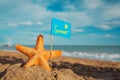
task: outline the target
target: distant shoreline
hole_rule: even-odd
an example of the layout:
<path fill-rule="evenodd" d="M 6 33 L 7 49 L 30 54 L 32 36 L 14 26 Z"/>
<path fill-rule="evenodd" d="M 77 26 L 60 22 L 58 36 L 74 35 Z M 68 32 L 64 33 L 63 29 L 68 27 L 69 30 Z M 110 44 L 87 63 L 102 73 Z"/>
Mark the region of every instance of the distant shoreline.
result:
<path fill-rule="evenodd" d="M 58 45 L 54 45 L 54 44 L 51 46 L 120 46 L 120 45 L 64 45 L 62 44 Z M 34 46 L 36 44 L 30 45 L 26 44 L 22 44 L 22 45 L 27 46 Z M 6 44 L 1 44 L 0 47 L 5 46 L 9 46 Z M 14 44 L 10 46 L 15 46 L 15 44 Z M 51 45 L 46 45 L 45 43 L 45 46 L 49 46 Z"/>

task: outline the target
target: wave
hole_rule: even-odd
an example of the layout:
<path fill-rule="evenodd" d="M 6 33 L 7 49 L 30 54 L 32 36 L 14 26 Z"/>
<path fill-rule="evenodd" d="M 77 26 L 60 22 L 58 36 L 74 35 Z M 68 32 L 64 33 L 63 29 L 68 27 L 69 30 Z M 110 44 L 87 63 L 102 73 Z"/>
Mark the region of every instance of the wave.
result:
<path fill-rule="evenodd" d="M 66 56 L 80 58 L 93 59 L 102 60 L 115 61 L 119 61 L 120 63 L 120 47 L 100 47 L 96 49 L 94 49 L 94 46 L 92 50 L 91 47 L 87 47 L 87 52 L 84 51 L 86 51 L 86 47 L 82 49 L 83 48 L 79 48 L 79 46 L 75 48 L 74 48 L 68 47 L 70 48 L 64 47 L 63 52 L 63 56 Z M 5 45 L 0 45 L 0 50 L 9 51 L 13 52 L 17 50 L 15 48 L 14 45 L 9 47 Z M 62 48 L 60 47 L 56 47 L 56 49 Z M 47 48 L 49 49 L 49 45 Z M 76 51 L 73 50 L 75 49 Z M 94 52 L 89 52 L 92 51 Z M 83 51 L 80 51 L 81 50 Z"/>
<path fill-rule="evenodd" d="M 0 51 L 4 51 L 13 52 L 18 52 L 15 50 L 0 50 Z"/>
<path fill-rule="evenodd" d="M 111 53 L 113 54 L 107 53 L 96 53 L 82 52 L 71 52 L 63 51 L 63 56 L 67 56 L 72 57 L 81 58 L 94 59 L 101 60 L 114 61 L 120 61 L 120 53 Z"/>

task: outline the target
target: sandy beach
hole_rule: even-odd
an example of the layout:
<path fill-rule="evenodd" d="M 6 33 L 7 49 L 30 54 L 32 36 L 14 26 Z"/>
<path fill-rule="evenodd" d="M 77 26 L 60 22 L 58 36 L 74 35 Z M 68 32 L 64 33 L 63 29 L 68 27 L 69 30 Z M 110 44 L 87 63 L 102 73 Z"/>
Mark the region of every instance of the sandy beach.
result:
<path fill-rule="evenodd" d="M 41 67 L 39 66 L 34 66 L 27 68 L 24 69 L 22 66 L 27 60 L 28 59 L 27 56 L 23 55 L 22 53 L 16 52 L 0 51 L 0 79 L 3 80 L 120 80 L 120 62 L 113 62 L 107 61 L 93 60 L 77 58 L 64 57 L 54 58 L 53 61 L 52 68 L 53 68 L 52 72 L 48 72 Z"/>

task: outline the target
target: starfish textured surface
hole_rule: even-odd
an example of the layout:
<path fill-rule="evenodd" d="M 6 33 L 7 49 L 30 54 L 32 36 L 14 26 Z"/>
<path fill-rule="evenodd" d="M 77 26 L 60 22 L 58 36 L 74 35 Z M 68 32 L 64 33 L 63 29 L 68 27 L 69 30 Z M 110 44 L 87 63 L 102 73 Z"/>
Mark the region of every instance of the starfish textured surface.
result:
<path fill-rule="evenodd" d="M 49 51 L 51 50 L 45 50 L 44 47 L 44 40 L 42 35 L 39 35 L 37 39 L 37 41 L 35 47 L 33 48 L 26 47 L 18 44 L 15 46 L 17 50 L 21 52 L 29 57 L 29 59 L 25 65 L 23 66 L 25 67 L 29 67 L 34 65 L 38 65 L 43 67 L 45 69 L 49 71 L 51 71 L 51 69 L 48 63 L 48 59 L 56 57 L 61 56 L 62 52 L 61 50 L 55 50 Z"/>

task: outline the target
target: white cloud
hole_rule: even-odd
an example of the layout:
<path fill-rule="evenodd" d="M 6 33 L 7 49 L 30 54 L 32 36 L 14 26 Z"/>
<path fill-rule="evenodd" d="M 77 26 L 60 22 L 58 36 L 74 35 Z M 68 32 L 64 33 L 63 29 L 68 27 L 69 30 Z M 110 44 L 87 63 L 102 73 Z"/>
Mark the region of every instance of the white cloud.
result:
<path fill-rule="evenodd" d="M 69 12 L 68 19 L 69 20 L 71 20 L 71 24 L 72 23 L 74 27 L 77 26 L 81 27 L 80 26 L 82 27 L 90 25 L 92 22 L 92 21 L 91 17 L 86 14 L 87 13 L 79 12 L 71 12 L 70 14 Z"/>
<path fill-rule="evenodd" d="M 104 37 L 107 38 L 117 38 L 118 36 L 117 35 L 105 34 Z"/>
<path fill-rule="evenodd" d="M 102 22 L 98 25 L 96 25 L 96 27 L 106 30 L 110 30 L 117 27 L 120 27 L 119 24 L 120 26 L 120 21 L 114 20 L 116 21 L 112 21 Z"/>
<path fill-rule="evenodd" d="M 39 21 L 34 24 L 41 25 L 42 25 L 42 22 Z"/>
<path fill-rule="evenodd" d="M 104 37 L 109 38 L 113 37 L 113 36 L 109 34 L 105 34 Z"/>
<path fill-rule="evenodd" d="M 106 30 L 110 30 L 111 28 L 111 26 L 107 25 L 96 25 L 96 27 Z"/>
<path fill-rule="evenodd" d="M 70 2 L 69 0 L 65 2 L 64 9 L 67 10 L 75 10 L 75 6 L 71 3 Z"/>
<path fill-rule="evenodd" d="M 112 25 L 112 27 L 114 27 L 118 25 L 119 26 L 120 25 L 120 21 L 118 20 L 113 21 L 103 22 L 102 24 L 108 25 Z"/>
<path fill-rule="evenodd" d="M 33 22 L 31 21 L 21 21 L 23 22 L 19 22 L 16 24 L 23 25 L 28 25 L 29 26 L 33 24 Z"/>
<path fill-rule="evenodd" d="M 114 5 L 110 6 L 112 5 L 107 5 L 104 10 L 103 14 L 103 18 L 104 16 L 106 19 L 110 19 L 118 17 L 120 17 L 120 13 L 119 15 L 120 11 L 120 4 L 116 5 Z"/>
<path fill-rule="evenodd" d="M 75 29 L 73 30 L 71 31 L 73 32 L 84 32 L 84 29 Z"/>
<path fill-rule="evenodd" d="M 17 22 L 7 22 L 6 24 L 11 27 L 15 27 L 21 25 L 31 26 L 32 25 L 42 25 L 42 22 L 38 21 L 19 21 Z"/>
<path fill-rule="evenodd" d="M 91 22 L 92 25 L 100 28 L 106 30 L 110 30 L 110 29 L 118 27 L 119 24 L 120 26 L 120 22 L 117 20 L 115 19 L 120 17 L 120 13 L 119 15 L 120 11 L 120 3 L 118 3 L 111 5 L 106 3 L 102 0 L 94 0 L 88 1 L 90 0 L 85 0 L 83 1 L 85 5 L 83 6 L 87 8 L 86 10 L 85 8 L 85 12 L 89 12 L 87 13 L 87 17 L 89 14 L 89 18 L 90 17 L 92 21 Z M 94 9 L 96 10 L 92 10 L 92 11 L 88 9 Z M 104 22 L 108 21 L 110 22 L 107 22 L 107 24 Z"/>
<path fill-rule="evenodd" d="M 64 20 L 64 16 L 66 20 L 70 22 L 71 22 L 72 26 L 75 27 L 83 27 L 91 24 L 92 22 L 91 18 L 85 13 L 81 12 L 65 12 L 61 13 L 63 14 L 59 13 L 59 17 L 63 18 L 61 17 L 63 17 Z M 55 14 L 56 16 L 56 13 Z"/>
<path fill-rule="evenodd" d="M 100 35 L 94 34 L 96 33 L 91 33 L 90 36 L 93 37 L 98 37 Z"/>
<path fill-rule="evenodd" d="M 83 4 L 84 4 L 86 8 L 90 9 L 94 9 L 98 8 L 103 5 L 103 4 L 102 0 L 83 0 Z"/>
<path fill-rule="evenodd" d="M 9 21 L 8 26 L 13 27 L 17 26 L 17 24 L 12 22 L 10 22 Z"/>
<path fill-rule="evenodd" d="M 95 38 L 117 38 L 118 36 L 117 35 L 105 34 L 100 34 L 92 33 L 91 32 L 90 37 Z"/>
<path fill-rule="evenodd" d="M 66 9 L 74 10 L 76 8 L 72 5 L 68 5 L 67 4 Z"/>

